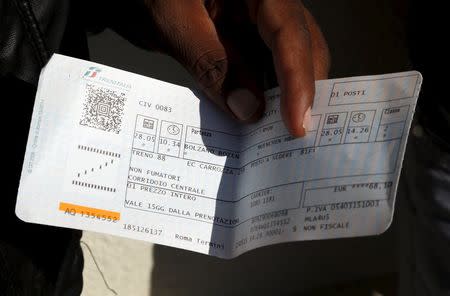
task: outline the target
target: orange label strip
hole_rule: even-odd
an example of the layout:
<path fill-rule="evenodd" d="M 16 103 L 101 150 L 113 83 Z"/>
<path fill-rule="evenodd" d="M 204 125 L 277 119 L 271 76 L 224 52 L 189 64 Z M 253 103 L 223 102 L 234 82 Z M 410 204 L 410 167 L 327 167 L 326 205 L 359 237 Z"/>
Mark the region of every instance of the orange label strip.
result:
<path fill-rule="evenodd" d="M 109 217 L 112 219 L 116 220 L 120 220 L 120 213 L 106 210 L 88 207 L 73 204 L 62 202 L 60 202 L 59 209 L 61 211 L 68 212 L 86 215 L 104 217 L 108 218 Z"/>

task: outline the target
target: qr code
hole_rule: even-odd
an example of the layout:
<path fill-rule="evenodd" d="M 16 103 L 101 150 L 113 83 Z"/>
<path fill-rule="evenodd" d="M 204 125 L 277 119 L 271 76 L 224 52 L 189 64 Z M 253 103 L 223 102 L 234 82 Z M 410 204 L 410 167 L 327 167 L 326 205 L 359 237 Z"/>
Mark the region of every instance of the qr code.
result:
<path fill-rule="evenodd" d="M 97 86 L 91 84 L 87 84 L 86 87 L 85 100 L 83 108 L 83 113 L 79 124 L 109 132 L 119 133 L 121 129 L 121 125 L 126 97 L 124 93 L 119 93 L 109 89 Z"/>

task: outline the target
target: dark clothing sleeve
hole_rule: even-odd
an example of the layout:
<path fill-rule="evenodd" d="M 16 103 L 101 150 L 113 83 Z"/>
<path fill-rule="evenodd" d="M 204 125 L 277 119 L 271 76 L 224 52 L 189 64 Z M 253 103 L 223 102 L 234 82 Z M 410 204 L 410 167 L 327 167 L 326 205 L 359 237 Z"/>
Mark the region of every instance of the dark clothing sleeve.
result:
<path fill-rule="evenodd" d="M 148 49 L 152 47 L 150 43 L 158 43 L 150 18 L 142 0 L 56 0 L 0 0 L 0 78 L 10 75 L 27 82 L 36 85 L 38 80 L 40 71 L 47 62 L 53 53 L 60 53 L 76 57 L 82 57 L 87 58 L 88 54 L 86 39 L 86 32 L 96 33 L 107 27 L 112 29 L 136 46 Z"/>
<path fill-rule="evenodd" d="M 47 0 L 43 1 L 33 0 L 0 0 L 0 75 L 4 77 L 9 74 L 27 82 L 36 84 L 40 70 L 48 60 L 53 52 L 58 51 L 66 28 L 70 8 L 69 1 L 65 0 Z"/>
<path fill-rule="evenodd" d="M 75 296 L 81 294 L 83 259 L 80 244 L 81 231 L 22 222 L 15 215 L 15 206 L 17 193 L 37 83 L 41 69 L 55 52 L 86 59 L 88 55 L 85 30 L 79 23 L 78 8 L 73 2 L 66 0 L 0 0 L 0 83 L 2 106 L 3 113 L 0 117 L 3 134 L 2 138 L 7 140 L 1 147 L 1 153 L 4 157 L 2 166 L 7 173 L 2 177 L 3 184 L 1 193 L 2 205 L 0 209 L 0 269 L 0 295 L 16 296 L 35 295 Z"/>

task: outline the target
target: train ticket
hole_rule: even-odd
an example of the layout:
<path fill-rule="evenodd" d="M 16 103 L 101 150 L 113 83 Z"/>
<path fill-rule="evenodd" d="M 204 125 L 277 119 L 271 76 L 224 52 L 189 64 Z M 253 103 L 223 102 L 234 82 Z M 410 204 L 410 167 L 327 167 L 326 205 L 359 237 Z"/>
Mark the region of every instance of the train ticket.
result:
<path fill-rule="evenodd" d="M 412 71 L 392 74 L 317 81 L 311 124 L 304 138 L 293 138 L 284 126 L 280 113 L 279 88 L 266 91 L 266 108 L 263 118 L 257 123 L 244 125 L 234 122 L 194 90 L 102 65 L 61 55 L 54 55 L 42 71 L 37 92 L 18 194 L 16 213 L 23 221 L 106 233 L 181 248 L 224 258 L 232 258 L 257 247 L 283 242 L 373 235 L 383 233 L 391 224 L 397 187 L 409 130 L 422 80 L 420 73 Z"/>

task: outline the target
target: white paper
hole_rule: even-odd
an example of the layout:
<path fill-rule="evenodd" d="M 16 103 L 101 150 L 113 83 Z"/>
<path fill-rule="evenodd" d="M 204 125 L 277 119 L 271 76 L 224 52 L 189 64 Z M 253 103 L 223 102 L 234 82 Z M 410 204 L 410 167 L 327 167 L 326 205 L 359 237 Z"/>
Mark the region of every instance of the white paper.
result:
<path fill-rule="evenodd" d="M 16 214 L 24 221 L 107 233 L 176 247 L 229 259 L 254 248 L 281 242 L 372 235 L 381 233 L 389 227 L 393 214 L 395 195 L 407 138 L 421 83 L 421 73 L 413 72 L 318 81 L 312 114 L 313 123 L 305 138 L 293 139 L 284 126 L 279 111 L 279 89 L 266 92 L 267 105 L 264 118 L 256 124 L 241 125 L 233 121 L 205 99 L 199 99 L 192 90 L 110 67 L 55 54 L 41 74 L 30 130 L 17 201 Z"/>

